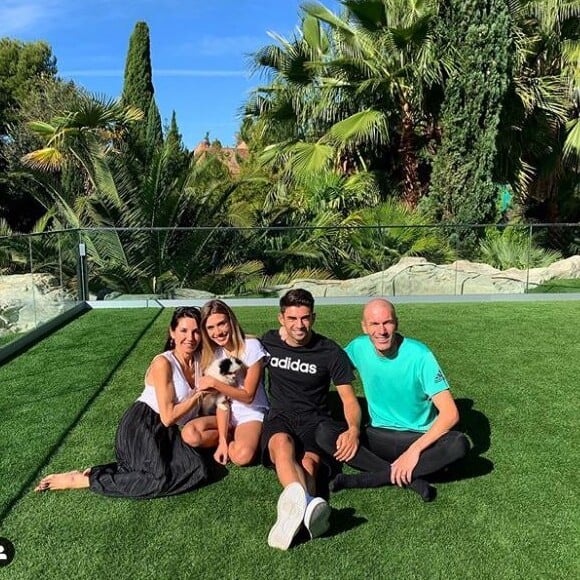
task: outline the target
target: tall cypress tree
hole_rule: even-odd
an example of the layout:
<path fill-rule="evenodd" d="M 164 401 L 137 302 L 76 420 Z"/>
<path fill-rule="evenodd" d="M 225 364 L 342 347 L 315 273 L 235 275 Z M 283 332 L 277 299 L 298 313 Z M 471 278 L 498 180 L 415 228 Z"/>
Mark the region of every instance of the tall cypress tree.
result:
<path fill-rule="evenodd" d="M 442 142 L 433 163 L 433 170 L 428 203 L 438 218 L 447 223 L 488 223 L 494 220 L 498 190 L 494 182 L 494 168 L 497 150 L 496 141 L 503 99 L 509 83 L 510 67 L 510 16 L 506 0 L 449 0 L 443 22 L 446 29 L 456 67 L 455 73 L 448 79 L 441 115 Z M 452 237 L 461 253 L 467 257 L 474 250 L 480 231 L 466 229 L 453 232 Z"/>
<path fill-rule="evenodd" d="M 122 97 L 123 104 L 135 106 L 142 110 L 146 121 L 135 125 L 130 132 L 128 141 L 136 157 L 145 163 L 154 147 L 153 143 L 158 143 L 162 141 L 160 116 L 154 101 L 154 89 L 152 79 L 152 69 L 150 53 L 150 45 L 149 28 L 145 22 L 137 22 L 130 38 L 128 52 L 125 67 L 123 92 Z M 152 106 L 154 110 L 150 120 L 149 111 Z M 149 122 L 151 122 L 152 130 L 148 131 Z M 155 115 L 160 119 L 156 122 Z"/>

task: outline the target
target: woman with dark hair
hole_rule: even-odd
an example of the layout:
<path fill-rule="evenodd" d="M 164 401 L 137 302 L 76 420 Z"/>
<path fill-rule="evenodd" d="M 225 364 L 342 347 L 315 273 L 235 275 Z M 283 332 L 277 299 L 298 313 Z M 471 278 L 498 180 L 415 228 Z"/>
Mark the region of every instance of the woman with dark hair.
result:
<path fill-rule="evenodd" d="M 214 418 L 215 424 L 213 435 L 217 448 L 214 457 L 219 464 L 226 464 L 229 458 L 234 463 L 241 466 L 250 464 L 255 458 L 259 445 L 264 416 L 269 406 L 263 383 L 264 366 L 269 356 L 258 339 L 250 337 L 246 337 L 232 309 L 223 301 L 215 299 L 205 303 L 201 310 L 203 347 L 201 359 L 202 370 L 207 369 L 213 361 L 228 357 L 234 357 L 242 361 L 244 368 L 236 374 L 236 382 L 234 386 L 209 376 L 202 376 L 197 387 L 201 390 L 215 390 L 229 398 L 231 402 L 230 416 L 220 422 L 220 413 Z M 199 435 L 196 431 L 196 422 L 192 422 L 184 428 L 182 435 L 189 444 L 195 445 Z"/>
<path fill-rule="evenodd" d="M 145 387 L 140 397 L 124 414 L 117 430 L 115 446 L 116 462 L 97 466 L 82 471 L 74 471 L 49 475 L 40 481 L 34 491 L 86 488 L 103 495 L 119 497 L 148 498 L 167 496 L 192 490 L 207 480 L 207 469 L 203 459 L 198 452 L 183 441 L 180 428 L 194 419 L 201 394 L 196 388 L 200 375 L 199 366 L 201 339 L 201 318 L 199 308 L 181 307 L 174 311 L 169 327 L 165 350 L 154 358 L 145 375 Z"/>

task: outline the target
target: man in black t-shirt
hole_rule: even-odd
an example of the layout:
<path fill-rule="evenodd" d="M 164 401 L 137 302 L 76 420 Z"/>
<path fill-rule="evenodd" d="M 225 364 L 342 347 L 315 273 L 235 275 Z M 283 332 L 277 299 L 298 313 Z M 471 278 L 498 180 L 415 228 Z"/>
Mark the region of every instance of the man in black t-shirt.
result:
<path fill-rule="evenodd" d="M 278 501 L 278 517 L 268 536 L 268 545 L 286 550 L 303 523 L 313 539 L 327 531 L 330 508 L 325 500 L 315 496 L 315 480 L 322 453 L 315 441 L 316 428 L 325 421 L 331 421 L 327 400 L 331 382 L 335 385 L 343 405 L 347 428 L 338 437 L 334 457 L 339 461 L 348 461 L 356 454 L 359 444 L 361 410 L 351 383 L 354 377 L 352 367 L 346 354 L 336 343 L 312 331 L 315 318 L 313 297 L 307 290 L 295 289 L 285 294 L 280 301 L 279 321 L 282 328 L 265 333 L 262 341 L 270 356 L 268 371 L 271 408 L 264 422 L 262 442 L 264 464 L 274 464 L 278 478 L 284 489 Z"/>

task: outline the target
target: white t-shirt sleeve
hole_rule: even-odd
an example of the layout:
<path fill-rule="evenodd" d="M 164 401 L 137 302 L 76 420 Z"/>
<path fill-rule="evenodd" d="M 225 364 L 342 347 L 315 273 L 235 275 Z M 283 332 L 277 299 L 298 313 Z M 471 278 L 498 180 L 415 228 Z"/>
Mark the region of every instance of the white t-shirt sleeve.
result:
<path fill-rule="evenodd" d="M 258 361 L 262 359 L 267 359 L 269 356 L 267 352 L 264 348 L 262 344 L 258 339 L 252 338 L 248 338 L 245 342 L 245 350 L 244 354 L 242 358 L 242 362 L 249 368 Z M 263 361 L 267 363 L 267 360 Z"/>

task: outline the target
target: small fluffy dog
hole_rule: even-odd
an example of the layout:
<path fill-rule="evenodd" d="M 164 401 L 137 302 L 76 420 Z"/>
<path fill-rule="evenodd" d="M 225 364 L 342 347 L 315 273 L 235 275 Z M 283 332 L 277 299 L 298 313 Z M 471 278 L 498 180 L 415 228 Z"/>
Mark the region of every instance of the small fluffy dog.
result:
<path fill-rule="evenodd" d="M 221 359 L 213 361 L 211 365 L 206 369 L 204 375 L 212 377 L 231 386 L 236 386 L 236 375 L 244 366 L 241 360 L 234 357 L 226 357 Z M 208 391 L 203 393 L 199 403 L 199 414 L 204 416 L 215 415 L 218 408 L 221 410 L 228 410 L 229 406 L 229 399 L 221 393 L 213 391 Z"/>

